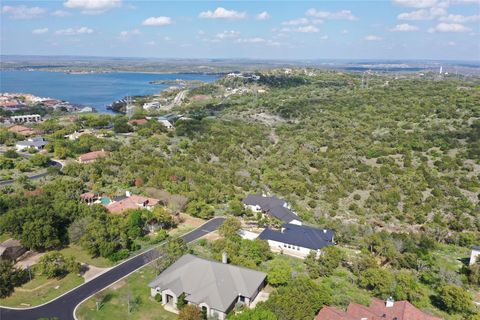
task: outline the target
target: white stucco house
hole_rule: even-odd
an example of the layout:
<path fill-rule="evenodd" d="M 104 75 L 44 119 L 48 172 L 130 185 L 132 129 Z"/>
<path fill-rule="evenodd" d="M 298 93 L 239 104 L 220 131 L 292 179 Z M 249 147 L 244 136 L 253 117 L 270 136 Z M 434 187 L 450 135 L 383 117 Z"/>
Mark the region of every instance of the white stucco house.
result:
<path fill-rule="evenodd" d="M 17 142 L 16 145 L 16 150 L 20 152 L 30 148 L 33 148 L 38 151 L 43 150 L 43 149 L 47 143 L 43 138 L 44 137 L 33 137 L 35 138 L 30 138 L 26 140 Z"/>
<path fill-rule="evenodd" d="M 280 230 L 276 230 L 267 228 L 261 233 L 258 238 L 267 241 L 272 251 L 279 252 L 300 258 L 306 258 L 311 251 L 315 251 L 319 255 L 324 247 L 330 246 L 335 244 L 334 239 L 334 231 L 327 229 L 319 229 L 303 225 L 289 224 L 284 224 Z"/>
<path fill-rule="evenodd" d="M 302 221 L 294 211 L 290 207 L 286 201 L 278 198 L 275 196 L 251 195 L 246 196 L 242 201 L 245 207 L 255 212 L 260 212 L 264 214 L 275 218 L 287 223 L 299 225 L 302 225 Z"/>
<path fill-rule="evenodd" d="M 470 262 L 469 260 L 469 265 L 472 265 L 478 261 L 480 261 L 480 246 L 473 246 L 471 251 Z"/>
<path fill-rule="evenodd" d="M 204 259 L 187 253 L 164 271 L 149 284 L 152 298 L 158 294 L 162 295 L 162 304 L 175 309 L 180 296 L 184 295 L 186 302 L 197 306 L 205 312 L 208 318 L 224 320 L 229 312 L 238 304 L 242 304 L 248 307 L 266 284 L 266 274 L 262 272 L 228 264 Z"/>

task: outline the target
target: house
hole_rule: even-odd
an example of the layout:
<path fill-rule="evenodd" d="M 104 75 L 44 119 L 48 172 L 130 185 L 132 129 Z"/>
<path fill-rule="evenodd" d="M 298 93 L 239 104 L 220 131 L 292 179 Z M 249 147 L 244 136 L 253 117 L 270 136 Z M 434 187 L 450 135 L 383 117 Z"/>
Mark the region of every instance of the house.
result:
<path fill-rule="evenodd" d="M 249 195 L 242 200 L 245 207 L 250 209 L 254 212 L 260 212 L 280 220 L 286 223 L 301 225 L 302 223 L 300 219 L 296 213 L 291 210 L 287 202 L 274 196 L 253 195 Z"/>
<path fill-rule="evenodd" d="M 9 239 L 0 244 L 0 260 L 7 260 L 14 261 L 20 257 L 26 250 L 21 244 L 18 240 L 13 239 Z"/>
<path fill-rule="evenodd" d="M 39 122 L 42 120 L 41 116 L 37 114 L 32 114 L 34 115 L 25 115 L 11 116 L 10 119 L 11 123 L 24 123 Z"/>
<path fill-rule="evenodd" d="M 156 101 L 151 101 L 153 102 L 148 102 L 143 104 L 143 109 L 145 110 L 156 109 L 161 107 L 160 102 Z"/>
<path fill-rule="evenodd" d="M 160 200 L 137 195 L 132 195 L 127 191 L 125 196 L 115 197 L 113 201 L 105 206 L 110 213 L 121 213 L 127 210 L 132 209 L 142 209 L 153 210 L 154 206 L 159 205 Z"/>
<path fill-rule="evenodd" d="M 93 131 L 89 129 L 84 129 L 86 130 L 82 130 L 76 131 L 70 134 L 64 136 L 64 138 L 68 138 L 70 140 L 74 141 L 80 138 L 81 136 L 86 135 L 94 135 L 94 133 Z"/>
<path fill-rule="evenodd" d="M 201 258 L 187 253 L 164 271 L 154 280 L 149 284 L 152 296 L 162 294 L 162 304 L 167 305 L 171 308 L 176 309 L 176 305 L 180 296 L 184 294 L 186 302 L 197 306 L 203 310 L 207 316 L 216 319 L 224 320 L 229 312 L 238 304 L 242 304 L 248 307 L 266 284 L 266 273 L 227 264 L 226 254 L 223 258 L 223 262 L 217 262 Z"/>
<path fill-rule="evenodd" d="M 12 132 L 21 135 L 26 136 L 24 137 L 40 134 L 43 132 L 40 129 L 30 128 L 24 126 L 18 125 L 14 125 L 7 130 L 10 132 Z"/>
<path fill-rule="evenodd" d="M 281 252 L 292 256 L 304 258 L 312 251 L 318 252 L 319 254 L 324 247 L 334 245 L 334 231 L 327 229 L 319 229 L 307 226 L 293 224 L 284 224 L 280 230 L 276 230 L 268 228 L 261 232 L 258 238 L 267 241 L 272 251 Z"/>
<path fill-rule="evenodd" d="M 23 151 L 30 148 L 34 148 L 35 150 L 39 151 L 43 149 L 47 143 L 43 138 L 44 137 L 36 137 L 34 138 L 30 138 L 26 140 L 17 142 L 16 147 L 17 151 Z"/>
<path fill-rule="evenodd" d="M 469 260 L 469 265 L 472 265 L 477 262 L 480 262 L 480 246 L 473 246 L 471 251 L 470 262 Z"/>
<path fill-rule="evenodd" d="M 148 121 L 147 119 L 132 119 L 128 121 L 129 124 L 134 125 L 143 125 L 149 122 Z"/>
<path fill-rule="evenodd" d="M 100 198 L 98 194 L 91 192 L 87 192 L 80 195 L 81 200 L 82 200 L 89 205 L 96 203 Z"/>
<path fill-rule="evenodd" d="M 78 161 L 83 164 L 90 163 L 91 163 L 101 158 L 107 157 L 110 153 L 101 149 L 103 150 L 97 151 L 95 151 L 87 153 L 80 155 Z"/>
<path fill-rule="evenodd" d="M 395 302 L 391 297 L 385 301 L 375 298 L 373 298 L 369 307 L 355 303 L 350 303 L 346 311 L 340 310 L 336 308 L 327 306 L 323 307 L 318 314 L 315 320 L 441 320 L 441 318 L 432 316 L 420 310 L 407 301 L 401 301 Z"/>
<path fill-rule="evenodd" d="M 157 121 L 161 124 L 168 129 L 173 129 L 174 127 L 170 120 L 165 117 L 157 117 Z"/>

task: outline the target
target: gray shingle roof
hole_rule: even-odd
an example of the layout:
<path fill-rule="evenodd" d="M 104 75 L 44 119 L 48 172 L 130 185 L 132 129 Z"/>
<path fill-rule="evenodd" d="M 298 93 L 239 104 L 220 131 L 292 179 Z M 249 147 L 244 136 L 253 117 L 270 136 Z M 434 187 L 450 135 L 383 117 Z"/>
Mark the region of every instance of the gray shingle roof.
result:
<path fill-rule="evenodd" d="M 31 147 L 31 146 L 35 147 L 40 148 L 44 147 L 47 143 L 42 137 L 38 137 L 23 141 L 21 141 L 17 142 L 16 144 L 20 146 Z"/>
<path fill-rule="evenodd" d="M 301 226 L 293 224 L 286 224 L 282 226 L 283 232 L 281 230 L 265 229 L 259 236 L 260 239 L 265 240 L 271 240 L 315 250 L 320 249 L 333 244 L 334 231 L 327 229 L 319 229 L 303 225 Z"/>
<path fill-rule="evenodd" d="M 266 274 L 262 272 L 200 258 L 190 254 L 183 256 L 163 272 L 154 280 L 148 286 L 154 288 L 158 287 L 163 290 L 170 289 L 177 295 L 184 293 L 186 294 L 186 300 L 198 304 L 203 302 L 215 309 L 226 313 L 240 295 L 251 298 L 266 278 Z"/>
<path fill-rule="evenodd" d="M 301 219 L 289 209 L 286 207 L 287 202 L 274 196 L 267 197 L 259 195 L 248 195 L 242 202 L 246 205 L 251 205 L 255 206 L 258 205 L 261 209 L 263 211 L 284 222 L 288 223 L 294 220 L 302 221 Z"/>

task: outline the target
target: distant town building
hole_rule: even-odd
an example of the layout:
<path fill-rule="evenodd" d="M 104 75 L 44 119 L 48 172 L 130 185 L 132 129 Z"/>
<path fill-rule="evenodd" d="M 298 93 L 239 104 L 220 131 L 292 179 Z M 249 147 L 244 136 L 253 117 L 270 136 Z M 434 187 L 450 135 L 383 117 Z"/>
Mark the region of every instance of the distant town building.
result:
<path fill-rule="evenodd" d="M 76 112 L 81 113 L 85 113 L 94 112 L 94 108 L 90 107 L 84 107 L 80 109 Z"/>
<path fill-rule="evenodd" d="M 301 225 L 302 224 L 301 220 L 296 213 L 291 210 L 287 202 L 274 196 L 249 195 L 242 200 L 245 207 L 250 209 L 254 212 L 261 212 L 265 215 L 268 215 L 272 217 L 280 220 L 286 223 Z"/>
<path fill-rule="evenodd" d="M 41 116 L 37 114 L 32 114 L 34 115 L 25 115 L 11 116 L 10 119 L 11 123 L 34 123 L 39 122 L 42 120 Z"/>
<path fill-rule="evenodd" d="M 148 102 L 143 104 L 143 109 L 146 110 L 157 109 L 161 107 L 160 102 L 156 101 L 151 101 L 153 102 Z"/>
<path fill-rule="evenodd" d="M 477 262 L 478 261 L 480 261 L 480 246 L 473 246 L 471 252 L 471 254 L 469 264 L 471 265 Z"/>
<path fill-rule="evenodd" d="M 318 314 L 315 320 L 394 320 L 441 320 L 441 318 L 430 315 L 420 310 L 407 301 L 401 301 L 395 302 L 391 297 L 385 301 L 375 298 L 373 298 L 369 307 L 355 303 L 350 303 L 346 311 L 340 310 L 336 308 L 328 306 L 323 307 Z"/>
<path fill-rule="evenodd" d="M 319 255 L 322 249 L 328 246 L 334 245 L 334 231 L 327 229 L 320 229 L 302 225 L 290 224 L 284 224 L 280 230 L 276 230 L 268 228 L 261 233 L 258 238 L 267 241 L 272 251 L 279 252 L 301 258 L 307 257 L 311 251 L 316 251 Z"/>
<path fill-rule="evenodd" d="M 95 151 L 80 155 L 78 159 L 79 162 L 83 164 L 91 163 L 97 160 L 98 159 L 107 157 L 110 153 L 108 151 L 104 151 L 103 149 L 99 151 Z"/>
<path fill-rule="evenodd" d="M 33 148 L 38 151 L 43 150 L 43 149 L 47 143 L 43 138 L 44 137 L 36 137 L 34 138 L 30 138 L 26 140 L 17 142 L 16 147 L 17 151 L 23 151 L 30 148 Z"/>
<path fill-rule="evenodd" d="M 164 117 L 157 117 L 157 121 L 161 124 L 168 129 L 173 129 L 174 127 L 174 126 L 168 118 Z"/>
<path fill-rule="evenodd" d="M 9 239 L 0 244 L 0 260 L 5 260 L 16 261 L 22 254 L 26 252 L 26 250 L 21 244 L 18 240 L 13 239 Z"/>
<path fill-rule="evenodd" d="M 150 283 L 151 296 L 155 297 L 159 293 L 162 297 L 162 304 L 176 310 L 179 297 L 183 295 L 187 303 L 201 308 L 207 318 L 224 320 L 229 312 L 233 310 L 236 304 L 241 304 L 248 307 L 264 287 L 266 283 L 266 274 L 259 271 L 227 264 L 227 258 L 225 254 L 222 263 L 201 258 L 190 254 L 185 254 Z"/>

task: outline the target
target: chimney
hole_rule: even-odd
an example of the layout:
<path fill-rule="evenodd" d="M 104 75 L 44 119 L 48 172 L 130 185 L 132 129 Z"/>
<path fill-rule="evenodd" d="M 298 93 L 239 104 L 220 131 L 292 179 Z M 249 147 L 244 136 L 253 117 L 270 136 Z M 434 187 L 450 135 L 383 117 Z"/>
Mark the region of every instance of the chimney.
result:
<path fill-rule="evenodd" d="M 326 234 L 327 233 L 327 229 L 323 229 L 323 233 Z"/>
<path fill-rule="evenodd" d="M 224 264 L 228 264 L 228 256 L 227 252 L 223 252 L 222 255 L 222 263 Z"/>
<path fill-rule="evenodd" d="M 130 197 L 131 195 L 130 191 L 127 190 L 125 193 L 126 197 Z"/>
<path fill-rule="evenodd" d="M 394 306 L 394 302 L 395 302 L 393 298 L 390 296 L 386 301 L 385 305 L 386 305 L 387 308 L 390 308 Z"/>

